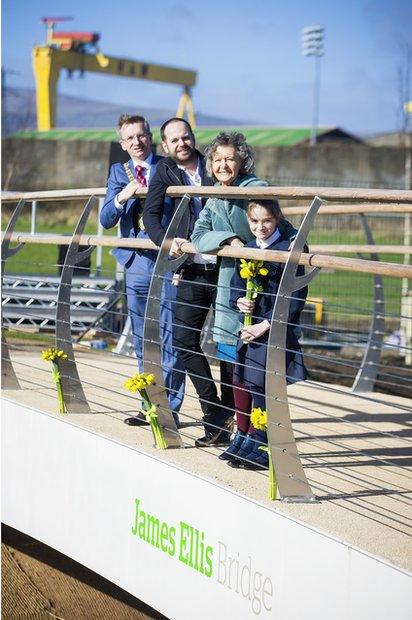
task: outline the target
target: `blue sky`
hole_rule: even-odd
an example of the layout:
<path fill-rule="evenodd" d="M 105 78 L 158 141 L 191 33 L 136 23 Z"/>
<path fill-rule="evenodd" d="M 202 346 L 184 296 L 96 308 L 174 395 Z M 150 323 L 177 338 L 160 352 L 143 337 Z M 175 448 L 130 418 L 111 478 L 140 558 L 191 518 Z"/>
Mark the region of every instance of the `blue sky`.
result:
<path fill-rule="evenodd" d="M 61 25 L 60 29 L 93 31 L 101 34 L 101 49 L 105 54 L 198 70 L 198 82 L 194 92 L 195 107 L 204 113 L 252 121 L 263 125 L 308 126 L 311 122 L 313 59 L 302 57 L 300 47 L 301 27 L 321 23 L 325 28 L 325 55 L 322 60 L 320 107 L 320 125 L 340 125 L 348 131 L 367 133 L 398 129 L 399 117 L 398 67 L 406 64 L 401 49 L 408 45 L 412 48 L 412 2 L 404 0 L 291 0 L 284 2 L 273 0 L 192 0 L 153 0 L 149 2 L 123 2 L 72 0 L 2 0 L 3 66 L 20 74 L 6 76 L 9 86 L 34 87 L 30 51 L 33 45 L 45 42 L 45 30 L 40 21 L 41 16 L 74 16 L 74 21 Z M 178 104 L 179 87 L 129 79 L 87 74 L 84 79 L 60 77 L 59 91 L 72 95 L 118 103 L 173 109 Z"/>

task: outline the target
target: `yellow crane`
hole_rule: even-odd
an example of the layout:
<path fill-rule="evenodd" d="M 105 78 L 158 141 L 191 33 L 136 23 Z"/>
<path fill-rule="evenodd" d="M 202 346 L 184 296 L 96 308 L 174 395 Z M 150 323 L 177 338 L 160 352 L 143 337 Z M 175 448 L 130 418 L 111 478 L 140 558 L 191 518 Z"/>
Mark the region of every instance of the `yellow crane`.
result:
<path fill-rule="evenodd" d="M 41 20 L 47 25 L 47 41 L 45 45 L 34 47 L 32 51 L 33 67 L 36 87 L 37 126 L 39 131 L 47 131 L 54 127 L 55 121 L 57 94 L 57 86 L 60 70 L 67 69 L 70 73 L 76 70 L 92 72 L 180 85 L 184 88 L 179 101 L 176 115 L 183 118 L 186 112 L 190 123 L 195 128 L 195 116 L 191 93 L 191 88 L 195 85 L 197 75 L 195 71 L 142 62 L 130 59 L 106 56 L 98 51 L 97 44 L 100 37 L 97 33 L 81 32 L 54 32 L 56 22 L 65 21 L 72 18 L 47 17 Z"/>

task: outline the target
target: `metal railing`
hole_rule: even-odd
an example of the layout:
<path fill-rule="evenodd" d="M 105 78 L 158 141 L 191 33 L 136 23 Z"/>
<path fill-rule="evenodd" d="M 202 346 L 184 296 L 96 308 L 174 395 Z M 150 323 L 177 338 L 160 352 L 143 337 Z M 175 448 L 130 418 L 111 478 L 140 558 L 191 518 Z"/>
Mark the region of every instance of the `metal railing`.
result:
<path fill-rule="evenodd" d="M 385 324 L 382 277 L 409 279 L 412 275 L 411 266 L 378 261 L 379 253 L 409 256 L 412 251 L 411 245 L 375 244 L 367 218 L 370 213 L 408 214 L 412 212 L 412 192 L 325 188 L 240 188 L 173 188 L 168 189 L 168 195 L 181 198 L 158 254 L 152 277 L 146 313 L 144 333 L 144 368 L 156 376 L 156 388 L 151 390 L 151 398 L 158 408 L 159 422 L 163 429 L 168 447 L 182 447 L 183 441 L 170 410 L 162 372 L 159 308 L 163 283 L 168 273 L 179 268 L 189 254 L 197 253 L 190 241 L 181 245 L 185 255 L 180 259 L 170 260 L 169 250 L 180 221 L 186 215 L 190 196 L 220 196 L 242 198 L 280 198 L 299 200 L 313 199 L 309 207 L 287 207 L 283 209 L 285 215 L 304 216 L 292 250 L 288 252 L 225 247 L 214 253 L 222 257 L 250 259 L 284 263 L 283 277 L 274 303 L 267 349 L 266 396 L 268 415 L 268 442 L 277 474 L 281 498 L 287 501 L 311 501 L 315 498 L 299 457 L 290 415 L 286 386 L 287 378 L 285 370 L 286 336 L 288 309 L 295 291 L 305 286 L 324 268 L 338 272 L 373 274 L 374 303 L 362 359 L 351 389 L 360 402 L 373 400 L 371 393 L 378 377 L 389 386 L 398 380 L 395 370 L 382 365 L 381 353 L 384 346 Z M 158 249 L 150 240 L 125 239 L 85 235 L 84 229 L 93 208 L 98 207 L 105 190 L 99 189 L 59 192 L 39 192 L 5 196 L 4 202 L 19 202 L 10 219 L 2 241 L 2 281 L 4 277 L 7 259 L 17 254 L 25 244 L 48 245 L 67 245 L 68 249 L 62 269 L 56 302 L 56 347 L 65 349 L 69 359 L 64 365 L 63 386 L 69 412 L 91 411 L 78 372 L 73 343 L 73 313 L 75 291 L 72 298 L 73 273 L 76 266 L 97 247 L 127 247 L 141 250 Z M 33 233 L 35 226 L 32 215 L 32 230 L 30 234 L 15 232 L 16 224 L 27 201 L 48 201 L 74 198 L 88 198 L 72 236 Z M 367 244 L 317 244 L 310 247 L 310 252 L 304 254 L 303 249 L 318 213 L 333 216 L 356 214 L 361 218 Z M 18 388 L 19 384 L 5 336 L 2 329 L 3 387 Z M 372 260 L 342 257 L 334 254 L 370 252 Z M 410 343 L 389 346 L 409 356 L 411 348 Z M 334 362 L 344 368 L 353 367 L 353 363 L 337 358 Z M 304 276 L 296 276 L 297 265 L 304 265 L 307 270 Z M 334 330 L 317 324 L 312 330 L 326 333 Z M 306 356 L 314 361 L 324 356 L 310 351 Z M 409 388 L 412 384 L 412 377 L 405 373 L 404 384 Z M 409 325 L 411 317 L 409 312 L 400 318 Z M 324 199 L 346 204 L 326 205 Z M 352 342 L 358 344 L 359 336 L 351 334 Z M 107 314 L 119 314 L 117 309 L 107 309 Z M 79 250 L 80 246 L 87 246 L 87 250 Z M 329 388 L 339 393 L 339 388 Z"/>

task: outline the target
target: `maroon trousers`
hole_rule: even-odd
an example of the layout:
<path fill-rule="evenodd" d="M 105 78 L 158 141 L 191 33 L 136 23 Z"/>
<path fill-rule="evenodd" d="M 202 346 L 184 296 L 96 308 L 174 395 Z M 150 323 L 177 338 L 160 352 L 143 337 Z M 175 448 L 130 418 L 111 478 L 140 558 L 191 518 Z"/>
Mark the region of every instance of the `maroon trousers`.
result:
<path fill-rule="evenodd" d="M 236 415 L 237 429 L 247 434 L 250 424 L 250 418 L 252 403 L 252 396 L 249 390 L 244 385 L 233 380 L 234 363 L 226 361 L 220 361 L 221 389 L 221 401 L 223 406 L 231 409 L 235 409 Z"/>

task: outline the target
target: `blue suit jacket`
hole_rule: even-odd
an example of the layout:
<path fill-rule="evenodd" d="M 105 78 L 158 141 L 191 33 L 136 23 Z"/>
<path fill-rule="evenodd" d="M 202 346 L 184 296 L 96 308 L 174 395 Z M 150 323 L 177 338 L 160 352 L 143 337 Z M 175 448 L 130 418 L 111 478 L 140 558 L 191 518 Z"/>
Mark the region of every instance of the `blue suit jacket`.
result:
<path fill-rule="evenodd" d="M 117 209 L 113 198 L 130 182 L 122 163 L 116 163 L 111 166 L 107 184 L 107 194 L 100 215 L 100 222 L 105 229 L 113 228 L 120 221 L 120 226 L 121 236 L 127 238 L 147 238 L 146 232 L 138 229 L 135 223 L 137 219 L 137 211 L 141 213 L 142 209 L 141 200 L 137 198 L 131 198 L 124 204 L 122 210 Z M 117 261 L 122 265 L 126 265 L 135 254 L 135 250 L 128 248 L 117 248 L 112 252 Z M 163 158 L 154 154 L 152 164 L 156 165 Z M 133 161 L 131 158 L 128 163 L 131 171 L 135 171 Z M 154 174 L 152 170 L 151 179 L 153 179 Z"/>

